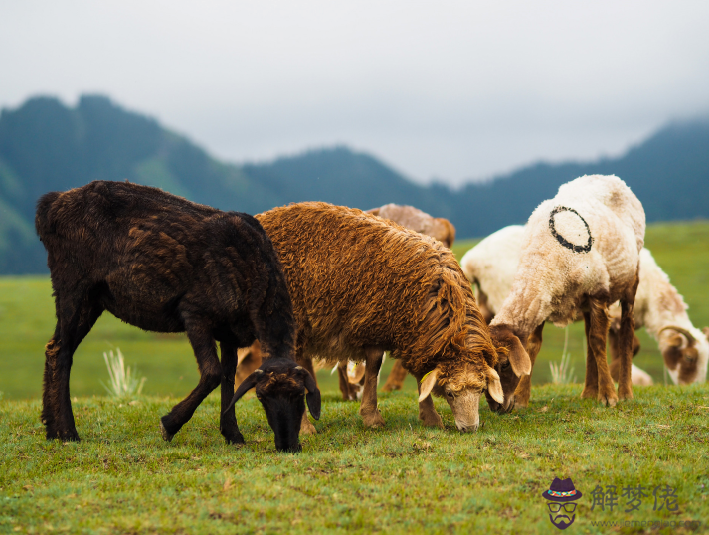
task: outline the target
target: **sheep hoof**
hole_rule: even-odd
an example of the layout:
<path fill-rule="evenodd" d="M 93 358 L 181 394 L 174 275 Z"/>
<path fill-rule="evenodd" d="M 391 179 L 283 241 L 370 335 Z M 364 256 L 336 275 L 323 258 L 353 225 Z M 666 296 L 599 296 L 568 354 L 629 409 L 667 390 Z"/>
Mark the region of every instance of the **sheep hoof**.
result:
<path fill-rule="evenodd" d="M 625 392 L 620 390 L 618 396 L 619 400 L 630 400 L 634 398 L 633 392 L 631 391 L 627 391 Z"/>
<path fill-rule="evenodd" d="M 64 443 L 71 442 L 79 442 L 80 438 L 77 432 L 75 431 L 70 431 L 68 432 L 64 432 L 60 433 L 59 437 Z"/>
<path fill-rule="evenodd" d="M 505 413 L 510 412 L 511 412 L 512 408 L 517 409 L 526 409 L 528 406 L 528 400 L 516 399 L 515 398 L 514 403 L 515 404 L 510 404 L 510 408 L 508 410 L 504 411 Z"/>
<path fill-rule="evenodd" d="M 245 440 L 242 434 L 238 432 L 238 434 L 231 436 L 225 436 L 226 444 L 229 445 L 243 445 L 245 444 Z"/>
<path fill-rule="evenodd" d="M 597 399 L 601 400 L 599 395 L 598 390 L 593 390 L 585 387 L 581 394 L 581 398 L 584 399 Z"/>
<path fill-rule="evenodd" d="M 424 414 L 420 414 L 419 418 L 423 422 L 424 426 L 429 427 L 444 429 L 445 427 L 441 418 L 438 413 L 428 413 Z"/>
<path fill-rule="evenodd" d="M 316 428 L 314 426 L 309 420 L 305 419 L 301 422 L 300 434 L 307 435 L 312 435 L 317 434 Z"/>
<path fill-rule="evenodd" d="M 366 427 L 373 428 L 384 427 L 385 423 L 380 413 L 378 412 L 372 414 L 362 415 L 364 424 Z"/>
<path fill-rule="evenodd" d="M 162 421 L 160 421 L 160 429 L 162 437 L 165 441 L 170 442 L 174 436 L 174 434 L 170 434 L 166 429 L 164 426 Z"/>
<path fill-rule="evenodd" d="M 614 391 L 612 394 L 600 395 L 599 396 L 599 400 L 603 405 L 611 407 L 615 407 L 618 401 L 618 396 L 617 396 Z"/>

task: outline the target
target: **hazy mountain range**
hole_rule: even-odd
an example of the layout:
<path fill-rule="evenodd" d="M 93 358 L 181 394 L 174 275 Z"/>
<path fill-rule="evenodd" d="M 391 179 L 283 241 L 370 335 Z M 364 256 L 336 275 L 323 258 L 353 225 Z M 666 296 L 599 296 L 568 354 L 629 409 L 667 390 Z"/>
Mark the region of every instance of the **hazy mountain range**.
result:
<path fill-rule="evenodd" d="M 34 231 L 34 207 L 39 196 L 48 191 L 70 189 L 97 179 L 131 181 L 154 186 L 221 209 L 256 213 L 291 202 L 319 200 L 366 209 L 391 202 L 414 205 L 434 215 L 449 218 L 457 228 L 459 238 L 483 236 L 503 226 L 523 222 L 541 201 L 554 196 L 560 184 L 587 173 L 617 174 L 629 184 L 643 204 L 648 221 L 684 220 L 709 216 L 709 119 L 670 123 L 620 157 L 580 163 L 536 164 L 481 184 L 471 184 L 455 190 L 441 184 L 423 186 L 410 181 L 374 157 L 339 146 L 276 159 L 270 163 L 237 165 L 218 161 L 184 137 L 165 129 L 154 119 L 125 110 L 102 96 L 83 96 L 74 109 L 51 97 L 32 98 L 15 110 L 4 109 L 0 115 L 0 273 L 46 273 L 46 254 Z"/>

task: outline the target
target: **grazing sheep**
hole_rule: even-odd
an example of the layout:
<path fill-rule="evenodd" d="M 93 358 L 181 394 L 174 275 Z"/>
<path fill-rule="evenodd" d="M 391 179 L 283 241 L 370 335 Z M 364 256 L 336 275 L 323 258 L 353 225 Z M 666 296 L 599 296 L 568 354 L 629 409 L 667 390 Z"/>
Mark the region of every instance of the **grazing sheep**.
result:
<path fill-rule="evenodd" d="M 675 287 L 671 284 L 667 275 L 656 263 L 649 250 L 643 249 L 640 253 L 640 276 L 635 302 L 635 328 L 645 327 L 646 331 L 657 341 L 670 377 L 675 384 L 688 384 L 705 381 L 709 356 L 708 326 L 701 330 L 695 327 L 690 320 L 686 311 L 688 307 Z M 617 304 L 610 308 L 611 320 L 611 348 L 612 360 L 610 369 L 613 377 L 617 378 L 619 357 L 615 341 L 622 312 Z"/>
<path fill-rule="evenodd" d="M 580 310 L 585 320 L 588 348 L 586 380 L 582 398 L 594 398 L 613 407 L 619 399 L 632 399 L 631 371 L 634 331 L 633 321 L 634 301 L 638 280 L 639 253 L 643 245 L 645 225 L 644 212 L 640 203 L 624 182 L 615 176 L 583 176 L 562 186 L 555 198 L 544 202 L 533 212 L 525 228 L 519 264 L 512 287 L 490 324 L 491 336 L 498 340 L 505 338 L 524 344 L 533 365 L 542 342 L 542 330 L 546 320 L 562 327 L 575 320 Z M 609 325 L 608 306 L 620 299 L 622 309 L 618 341 L 620 360 L 619 388 L 616 394 L 606 357 L 606 341 Z M 514 403 L 525 407 L 529 401 L 530 385 L 529 377 L 524 377 L 515 392 L 514 399 L 505 399 L 505 407 L 490 406 L 501 410 L 511 410 Z M 502 372 L 501 381 L 506 391 L 520 380 L 514 375 Z"/>
<path fill-rule="evenodd" d="M 367 213 L 373 214 L 425 235 L 431 236 L 450 249 L 455 237 L 455 228 L 447 219 L 434 217 L 412 206 L 388 204 L 378 208 L 368 210 Z M 344 400 L 356 400 L 361 398 L 364 381 L 364 364 L 359 362 L 354 369 L 346 363 L 342 362 L 337 367 L 340 390 Z M 237 382 L 248 371 L 260 365 L 260 354 L 255 342 L 253 348 L 243 350 L 243 363 L 240 357 L 237 371 Z M 399 360 L 395 360 L 393 367 L 383 388 L 384 392 L 402 389 L 403 382 L 408 374 Z"/>
<path fill-rule="evenodd" d="M 643 248 L 639 256 L 639 283 L 635 298 L 634 321 L 636 330 L 642 327 L 659 342 L 660 348 L 671 377 L 676 384 L 686 384 L 705 380 L 709 355 L 709 345 L 706 334 L 707 328 L 703 332 L 693 326 L 687 315 L 685 303 L 664 272 L 657 265 L 648 250 Z M 479 306 L 482 312 L 492 318 L 511 289 L 515 273 L 519 264 L 524 234 L 524 226 L 514 225 L 504 228 L 488 236 L 464 255 L 461 261 L 461 268 L 474 285 Z M 611 323 L 609 332 L 611 355 L 610 373 L 614 380 L 619 380 L 620 363 L 617 345 L 621 314 L 621 306 L 616 303 L 610 307 Z M 632 365 L 632 384 L 646 386 L 653 384 L 648 373 Z M 633 354 L 639 350 L 639 340 L 634 336 Z"/>
<path fill-rule="evenodd" d="M 473 286 L 479 307 L 487 322 L 491 322 L 495 314 L 499 310 L 510 291 L 519 265 L 524 236 L 524 225 L 511 225 L 495 232 L 484 239 L 466 253 L 461 260 L 461 267 Z M 631 369 L 632 383 L 636 385 L 645 385 L 652 384 L 652 380 L 648 374 L 633 364 Z M 640 346 L 638 338 L 634 335 L 633 354 L 637 354 Z M 619 368 L 611 366 L 611 373 L 616 381 Z M 575 320 L 582 320 L 582 314 L 579 310 Z M 610 335 L 611 341 L 615 340 L 612 326 Z"/>
<path fill-rule="evenodd" d="M 492 398 L 501 402 L 504 396 L 495 367 L 510 362 L 520 374 L 530 372 L 530 362 L 523 350 L 508 354 L 498 352 L 477 307 L 469 284 L 449 249 L 435 240 L 358 210 L 317 202 L 307 202 L 274 209 L 257 216 L 270 238 L 281 260 L 290 292 L 297 324 L 296 361 L 307 363 L 303 358 L 320 358 L 330 362 L 365 361 L 365 380 L 360 413 L 366 426 L 383 426 L 384 422 L 377 407 L 376 381 L 385 349 L 420 381 L 419 416 L 426 425 L 442 427 L 442 420 L 435 410 L 430 394 L 444 395 L 450 405 L 459 431 L 471 431 L 478 427 L 478 400 L 484 388 Z M 303 430 L 312 430 L 312 426 L 304 415 Z"/>
<path fill-rule="evenodd" d="M 195 353 L 201 376 L 198 386 L 161 421 L 161 433 L 168 442 L 190 418 L 203 399 L 221 383 L 222 409 L 220 428 L 228 443 L 244 443 L 232 406 L 247 389 L 255 387 L 275 434 L 277 450 L 299 451 L 298 434 L 304 405 L 302 392 L 308 390 L 307 401 L 315 419 L 319 414 L 319 395 L 312 377 L 294 362 L 294 318 L 283 272 L 268 237 L 256 219 L 246 214 L 220 211 L 188 201 L 156 189 L 128 183 L 98 181 L 70 191 L 48 193 L 37 202 L 36 229 L 47 250 L 56 305 L 57 323 L 55 333 L 46 347 L 42 417 L 48 439 L 79 440 L 70 402 L 69 382 L 73 353 L 105 309 L 125 322 L 145 330 L 161 332 L 186 332 Z M 258 337 L 269 357 L 234 393 L 237 348 L 250 345 Z M 221 365 L 216 351 L 215 340 L 221 342 Z"/>

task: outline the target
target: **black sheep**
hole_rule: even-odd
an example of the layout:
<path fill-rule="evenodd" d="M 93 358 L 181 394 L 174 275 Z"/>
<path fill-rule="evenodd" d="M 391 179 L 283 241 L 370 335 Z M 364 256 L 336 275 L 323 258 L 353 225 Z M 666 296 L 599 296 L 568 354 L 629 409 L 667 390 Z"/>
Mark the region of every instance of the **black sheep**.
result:
<path fill-rule="evenodd" d="M 186 332 L 195 354 L 201 376 L 196 388 L 160 420 L 163 438 L 169 441 L 190 418 L 203 399 L 221 383 L 222 409 L 220 428 L 228 443 L 244 443 L 232 404 L 250 387 L 255 387 L 273 429 L 277 450 L 299 451 L 298 430 L 304 406 L 303 394 L 306 389 L 309 409 L 316 419 L 320 413 L 320 395 L 311 376 L 294 362 L 294 322 L 291 302 L 279 259 L 258 220 L 246 214 L 219 211 L 149 187 L 128 183 L 97 181 L 77 189 L 46 194 L 39 200 L 35 222 L 38 233 L 47 250 L 56 305 L 57 323 L 55 333 L 46 347 L 42 417 L 48 439 L 79 440 L 71 407 L 69 381 L 74 352 L 104 310 L 141 329 L 160 332 Z M 237 348 L 249 346 L 258 338 L 269 357 L 234 396 L 234 379 L 237 362 Z M 221 365 L 217 355 L 215 340 L 221 343 Z"/>

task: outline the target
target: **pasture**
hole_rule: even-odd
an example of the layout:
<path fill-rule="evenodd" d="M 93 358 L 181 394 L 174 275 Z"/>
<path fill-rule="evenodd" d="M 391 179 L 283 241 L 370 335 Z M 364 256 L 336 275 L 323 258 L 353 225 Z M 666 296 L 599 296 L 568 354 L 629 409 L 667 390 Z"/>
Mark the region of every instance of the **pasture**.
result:
<path fill-rule="evenodd" d="M 104 314 L 75 355 L 71 387 L 81 444 L 46 443 L 39 420 L 43 349 L 54 328 L 54 309 L 48 277 L 0 278 L 0 446 L 0 532 L 168 533 L 347 532 L 463 532 L 475 528 L 498 532 L 548 533 L 551 529 L 543 493 L 554 477 L 571 477 L 584 496 L 577 509 L 577 523 L 567 533 L 643 532 L 646 528 L 594 526 L 599 521 L 709 520 L 709 386 L 664 387 L 662 361 L 655 342 L 639 331 L 642 348 L 634 363 L 651 374 L 657 386 L 635 389 L 636 399 L 611 410 L 579 399 L 584 373 L 583 324 L 569 328 L 569 347 L 578 383 L 569 385 L 545 385 L 550 379 L 549 362 L 559 362 L 564 344 L 564 330 L 548 326 L 534 372 L 531 407 L 501 417 L 481 407 L 482 430 L 463 436 L 456 431 L 450 410 L 444 400 L 435 400 L 447 430 L 430 430 L 419 425 L 414 382 L 409 376 L 403 391 L 379 396 L 386 429 L 366 430 L 357 415 L 357 404 L 340 401 L 336 378 L 324 370 L 317 375 L 323 395 L 323 409 L 316 436 L 302 437 L 302 455 L 276 454 L 263 410 L 252 394 L 237 405 L 237 415 L 248 445 L 239 448 L 225 445 L 218 430 L 218 393 L 212 394 L 170 444 L 161 441 L 157 419 L 198 383 L 194 357 L 184 335 L 150 335 Z M 709 325 L 709 279 L 708 222 L 648 226 L 646 245 L 690 306 L 689 315 L 697 328 Z M 107 398 L 99 380 L 108 380 L 102 353 L 117 346 L 146 379 L 143 395 L 130 404 Z M 652 489 L 665 484 L 676 490 L 678 511 L 653 510 Z M 618 486 L 618 504 L 613 511 L 591 508 L 594 487 Z M 636 511 L 625 513 L 621 487 L 648 487 L 650 495 Z M 453 247 L 458 259 L 475 242 L 459 242 Z M 706 531 L 706 525 L 666 529 L 670 532 Z M 385 362 L 383 378 L 392 365 Z"/>

